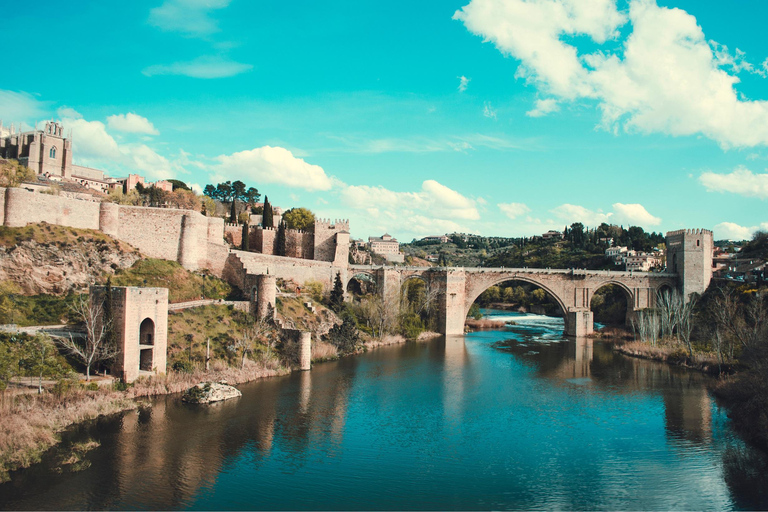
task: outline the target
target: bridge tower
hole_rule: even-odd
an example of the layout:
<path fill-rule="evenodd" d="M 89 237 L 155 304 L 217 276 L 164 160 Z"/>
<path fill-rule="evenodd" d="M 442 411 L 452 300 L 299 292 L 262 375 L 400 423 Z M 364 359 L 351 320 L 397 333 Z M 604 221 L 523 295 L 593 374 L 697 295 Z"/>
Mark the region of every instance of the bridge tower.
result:
<path fill-rule="evenodd" d="M 678 274 L 678 288 L 687 302 L 692 293 L 702 294 L 707 288 L 712 278 L 713 236 L 712 231 L 704 229 L 684 229 L 666 233 L 667 255 L 667 271 Z"/>

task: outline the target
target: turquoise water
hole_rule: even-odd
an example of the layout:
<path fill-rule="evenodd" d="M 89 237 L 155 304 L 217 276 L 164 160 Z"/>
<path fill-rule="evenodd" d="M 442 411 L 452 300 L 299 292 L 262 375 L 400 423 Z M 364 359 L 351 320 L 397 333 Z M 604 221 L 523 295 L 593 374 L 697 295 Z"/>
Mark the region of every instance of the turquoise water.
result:
<path fill-rule="evenodd" d="M 765 461 L 734 437 L 723 410 L 708 395 L 704 376 L 617 355 L 601 342 L 563 339 L 561 319 L 490 311 L 494 317 L 519 323 L 502 331 L 475 332 L 464 337 L 387 347 L 340 361 L 315 365 L 314 370 L 241 386 L 243 398 L 208 407 L 185 406 L 175 396 L 157 400 L 153 408 L 116 417 L 73 432 L 67 441 L 95 436 L 102 444 L 86 456 L 90 467 L 79 472 L 58 471 L 54 451 L 41 464 L 16 474 L 11 483 L 0 486 L 0 505 L 10 509 L 461 509 L 502 509 L 635 510 L 767 508 Z"/>

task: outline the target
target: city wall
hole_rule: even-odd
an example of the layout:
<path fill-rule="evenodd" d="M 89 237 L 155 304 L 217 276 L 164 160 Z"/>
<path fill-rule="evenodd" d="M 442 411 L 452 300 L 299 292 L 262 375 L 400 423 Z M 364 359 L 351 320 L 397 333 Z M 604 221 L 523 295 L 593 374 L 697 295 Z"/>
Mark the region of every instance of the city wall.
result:
<path fill-rule="evenodd" d="M 228 250 L 223 240 L 224 219 L 206 217 L 198 212 L 187 210 L 125 206 L 112 203 L 102 203 L 32 192 L 19 188 L 0 188 L 0 224 L 11 227 L 22 227 L 30 223 L 45 223 L 76 228 L 97 230 L 130 244 L 147 256 L 177 261 L 190 270 L 205 268 L 222 271 Z"/>

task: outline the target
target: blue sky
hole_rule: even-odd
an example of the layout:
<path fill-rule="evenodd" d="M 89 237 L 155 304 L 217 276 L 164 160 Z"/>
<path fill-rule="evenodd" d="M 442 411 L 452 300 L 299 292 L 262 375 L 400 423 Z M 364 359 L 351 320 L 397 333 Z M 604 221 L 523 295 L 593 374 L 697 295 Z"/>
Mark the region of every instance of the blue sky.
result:
<path fill-rule="evenodd" d="M 457 230 L 496 236 L 532 235 L 573 222 L 635 224 L 656 232 L 694 226 L 714 229 L 716 238 L 743 238 L 768 225 L 768 42 L 763 36 L 768 4 L 761 0 L 730 2 L 668 0 L 486 0 L 395 2 L 260 2 L 240 0 L 157 0 L 126 2 L 39 2 L 36 7 L 3 16 L 0 26 L 9 56 L 0 79 L 0 117 L 6 125 L 58 119 L 74 134 L 76 163 L 102 168 L 117 176 L 136 171 L 150 178 L 174 177 L 198 186 L 226 179 L 242 179 L 282 207 L 307 206 L 322 217 L 350 218 L 353 237 L 390 233 L 402 240 Z"/>

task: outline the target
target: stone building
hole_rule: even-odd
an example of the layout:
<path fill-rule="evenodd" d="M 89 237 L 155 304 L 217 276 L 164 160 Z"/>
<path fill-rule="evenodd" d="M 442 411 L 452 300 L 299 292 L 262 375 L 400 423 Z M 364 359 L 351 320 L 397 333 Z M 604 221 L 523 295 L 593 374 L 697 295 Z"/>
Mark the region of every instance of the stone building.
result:
<path fill-rule="evenodd" d="M 686 301 L 692 293 L 704 293 L 712 278 L 713 242 L 713 232 L 705 229 L 684 229 L 667 233 L 667 267 L 668 271 L 679 274 L 680 278 L 679 287 Z"/>
<path fill-rule="evenodd" d="M 111 300 L 113 316 L 112 323 L 116 336 L 119 352 L 113 365 L 112 374 L 126 382 L 133 382 L 140 376 L 166 372 L 167 356 L 168 288 L 112 287 L 111 298 L 106 297 L 106 287 L 91 287 L 90 296 L 92 305 L 104 305 L 107 300 Z"/>
<path fill-rule="evenodd" d="M 404 256 L 399 249 L 399 242 L 386 232 L 385 234 L 380 237 L 369 237 L 368 242 L 371 252 L 385 257 L 389 262 L 398 262 L 402 263 L 404 260 Z"/>
<path fill-rule="evenodd" d="M 0 121 L 0 158 L 17 160 L 34 171 L 38 175 L 54 180 L 66 179 L 106 194 L 111 190 L 120 189 L 125 193 L 135 188 L 137 183 L 142 183 L 146 188 L 153 185 L 166 191 L 172 191 L 172 184 L 164 179 L 154 183 L 145 182 L 144 177 L 132 173 L 126 178 L 113 178 L 101 170 L 73 164 L 72 138 L 64 136 L 64 129 L 58 122 L 48 121 L 43 129 L 17 133 L 14 125 L 9 129 L 4 129 Z"/>

